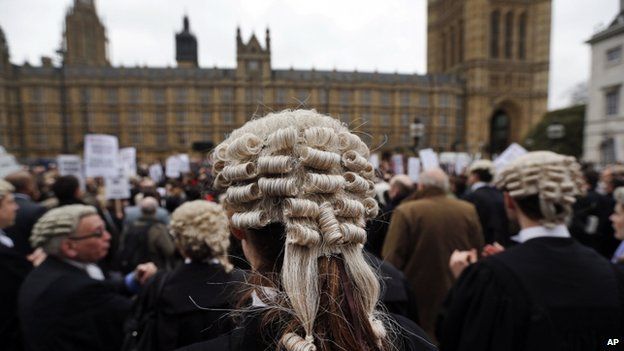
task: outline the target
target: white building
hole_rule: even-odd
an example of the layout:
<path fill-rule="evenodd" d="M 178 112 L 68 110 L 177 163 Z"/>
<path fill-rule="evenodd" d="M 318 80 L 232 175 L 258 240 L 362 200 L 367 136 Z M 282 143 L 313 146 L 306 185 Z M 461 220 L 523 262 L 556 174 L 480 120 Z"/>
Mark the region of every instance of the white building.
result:
<path fill-rule="evenodd" d="M 620 12 L 610 25 L 605 29 L 592 36 L 587 42 L 591 47 L 591 74 L 588 86 L 588 105 L 586 110 L 584 136 L 584 160 L 604 164 L 619 162 L 624 162 L 624 104 L 624 60 L 623 56 L 624 38 L 624 0 L 620 0 Z"/>

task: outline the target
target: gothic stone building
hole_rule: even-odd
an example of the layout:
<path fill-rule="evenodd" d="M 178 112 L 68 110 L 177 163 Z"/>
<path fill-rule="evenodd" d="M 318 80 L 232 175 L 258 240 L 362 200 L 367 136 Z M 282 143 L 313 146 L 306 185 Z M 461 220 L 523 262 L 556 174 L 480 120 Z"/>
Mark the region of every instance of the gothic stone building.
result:
<path fill-rule="evenodd" d="M 134 146 L 146 161 L 180 151 L 190 151 L 192 143 L 202 141 L 219 142 L 232 130 L 254 116 L 289 108 L 312 108 L 340 119 L 358 131 L 371 146 L 386 150 L 431 147 L 440 151 L 499 152 L 511 141 L 517 141 L 545 114 L 547 101 L 551 0 L 428 0 L 428 75 L 390 73 L 279 69 L 271 67 L 271 43 L 268 28 L 263 45 L 254 34 L 246 42 L 237 31 L 237 60 L 235 68 L 207 68 L 198 66 L 197 38 L 191 33 L 188 17 L 183 19 L 183 30 L 175 35 L 177 66 L 164 68 L 142 67 L 112 67 L 108 61 L 106 31 L 97 14 L 94 0 L 76 0 L 66 16 L 60 64 L 53 64 L 51 58 L 43 57 L 39 66 L 12 64 L 4 35 L 0 29 L 0 145 L 20 157 L 51 157 L 61 153 L 80 153 L 85 133 L 104 133 L 118 135 L 121 146 Z M 419 123 L 425 129 L 421 138 L 413 138 L 409 132 L 411 123 Z"/>

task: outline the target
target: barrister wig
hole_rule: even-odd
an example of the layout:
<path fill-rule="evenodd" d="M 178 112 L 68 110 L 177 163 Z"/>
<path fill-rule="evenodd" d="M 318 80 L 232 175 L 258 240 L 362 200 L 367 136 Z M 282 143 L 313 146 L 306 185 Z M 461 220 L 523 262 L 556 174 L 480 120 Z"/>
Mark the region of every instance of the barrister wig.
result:
<path fill-rule="evenodd" d="M 487 171 L 492 177 L 495 173 L 495 168 L 493 162 L 489 160 L 485 159 L 480 159 L 482 160 L 477 160 L 473 162 L 470 166 L 468 170 L 470 174 L 471 173 L 477 171 Z"/>
<path fill-rule="evenodd" d="M 202 200 L 196 200 L 194 201 L 186 202 L 180 206 L 172 213 L 170 227 L 171 231 L 178 246 L 188 258 L 194 261 L 203 261 L 213 259 L 217 259 L 225 268 L 228 272 L 233 268 L 228 259 L 227 252 L 229 245 L 229 234 L 228 219 L 221 205 Z"/>
<path fill-rule="evenodd" d="M 583 194 L 583 179 L 580 166 L 574 157 L 566 156 L 547 151 L 538 151 L 528 153 L 518 158 L 503 168 L 496 178 L 496 186 L 508 192 L 512 198 L 521 199 L 531 196 L 537 196 L 542 217 L 539 222 L 546 227 L 553 227 L 564 222 L 566 218 L 572 213 L 572 205 L 576 200 L 576 196 Z"/>
<path fill-rule="evenodd" d="M 296 110 L 269 114 L 265 117 L 250 121 L 235 131 L 214 150 L 215 187 L 226 190 L 225 205 L 231 215 L 232 226 L 242 229 L 262 228 L 272 223 L 282 223 L 285 233 L 280 285 L 284 291 L 287 306 L 275 306 L 290 311 L 299 325 L 297 331 L 285 330 L 281 338 L 281 347 L 293 351 L 305 351 L 316 350 L 321 338 L 322 331 L 315 330 L 315 319 L 327 308 L 319 303 L 322 295 L 329 296 L 319 282 L 319 268 L 332 258 L 340 258 L 340 265 L 349 279 L 345 284 L 353 287 L 354 295 L 371 339 L 380 347 L 386 342 L 386 329 L 382 320 L 384 315 L 376 310 L 380 289 L 376 275 L 365 261 L 361 251 L 366 240 L 365 222 L 376 216 L 378 211 L 377 203 L 374 199 L 374 168 L 368 160 L 370 151 L 360 138 L 337 120 L 310 110 Z"/>
<path fill-rule="evenodd" d="M 624 187 L 617 187 L 613 193 L 614 200 L 619 204 L 624 207 Z"/>
<path fill-rule="evenodd" d="M 3 179 L 0 179 L 0 201 L 4 199 L 5 196 L 14 192 L 16 190 L 15 189 L 12 184 L 8 182 Z"/>
<path fill-rule="evenodd" d="M 31 245 L 34 247 L 42 247 L 50 240 L 57 237 L 66 237 L 74 235 L 81 219 L 87 216 L 93 215 L 97 215 L 96 207 L 78 204 L 61 206 L 47 212 L 37 221 L 32 230 L 30 238 Z"/>

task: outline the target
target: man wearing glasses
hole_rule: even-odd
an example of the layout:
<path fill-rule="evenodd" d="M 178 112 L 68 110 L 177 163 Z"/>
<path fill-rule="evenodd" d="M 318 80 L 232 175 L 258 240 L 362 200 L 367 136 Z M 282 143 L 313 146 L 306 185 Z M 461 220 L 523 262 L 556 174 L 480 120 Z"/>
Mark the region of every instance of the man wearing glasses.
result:
<path fill-rule="evenodd" d="M 124 321 L 131 307 L 130 295 L 138 290 L 156 270 L 155 266 L 151 263 L 139 265 L 135 271 L 128 274 L 123 281 L 108 281 L 95 263 L 106 256 L 109 249 L 111 236 L 105 229 L 105 225 L 94 207 L 82 205 L 67 205 L 52 210 L 41 217 L 34 227 L 30 239 L 33 247 L 41 247 L 47 256 L 44 262 L 30 273 L 25 280 L 19 293 L 18 314 L 23 332 L 26 349 L 34 351 L 45 350 L 118 350 L 122 342 Z"/>

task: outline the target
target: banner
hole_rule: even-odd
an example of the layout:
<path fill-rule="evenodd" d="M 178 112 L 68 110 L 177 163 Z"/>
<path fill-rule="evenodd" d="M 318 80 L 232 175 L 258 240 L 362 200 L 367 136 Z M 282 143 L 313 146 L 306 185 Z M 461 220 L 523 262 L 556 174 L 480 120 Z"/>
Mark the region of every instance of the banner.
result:
<path fill-rule="evenodd" d="M 85 173 L 86 177 L 114 177 L 118 176 L 118 141 L 117 137 L 111 135 L 95 134 L 89 134 L 85 136 L 84 156 L 85 164 Z"/>
<path fill-rule="evenodd" d="M 419 151 L 420 160 L 421 160 L 423 168 L 425 171 L 433 169 L 438 168 L 440 167 L 437 154 L 431 149 L 429 147 L 428 149 L 424 149 Z"/>
<path fill-rule="evenodd" d="M 126 147 L 128 148 L 123 148 L 119 150 L 119 159 L 122 166 L 126 175 L 130 177 L 133 177 L 137 175 L 136 154 L 136 149 L 133 147 Z"/>

